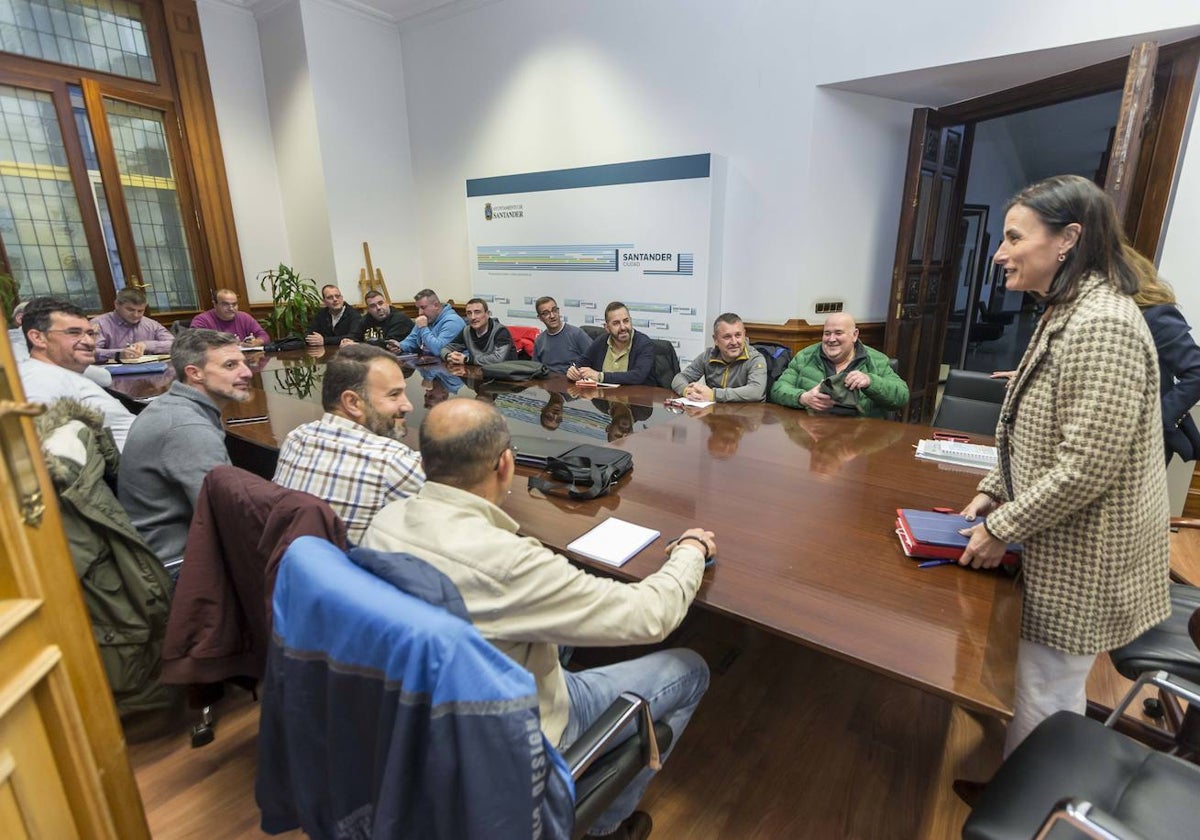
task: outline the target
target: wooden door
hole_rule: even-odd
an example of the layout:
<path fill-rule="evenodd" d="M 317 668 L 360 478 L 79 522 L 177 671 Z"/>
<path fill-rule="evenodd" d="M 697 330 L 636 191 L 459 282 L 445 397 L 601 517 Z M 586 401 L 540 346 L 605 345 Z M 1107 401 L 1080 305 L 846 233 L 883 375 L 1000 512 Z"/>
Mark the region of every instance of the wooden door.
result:
<path fill-rule="evenodd" d="M 137 789 L 125 752 L 123 737 L 68 552 L 56 501 L 28 414 L 38 409 L 25 403 L 8 341 L 0 342 L 0 534 L 4 549 L 0 561 L 0 837 L 13 840 L 26 838 L 148 840 L 149 834 Z"/>
<path fill-rule="evenodd" d="M 900 362 L 899 374 L 910 387 L 910 401 L 902 419 L 911 422 L 927 422 L 933 415 L 948 312 L 955 289 L 956 243 L 954 235 L 962 209 L 974 125 L 953 124 L 933 109 L 923 108 L 915 110 L 911 132 L 885 339 L 885 352 Z"/>

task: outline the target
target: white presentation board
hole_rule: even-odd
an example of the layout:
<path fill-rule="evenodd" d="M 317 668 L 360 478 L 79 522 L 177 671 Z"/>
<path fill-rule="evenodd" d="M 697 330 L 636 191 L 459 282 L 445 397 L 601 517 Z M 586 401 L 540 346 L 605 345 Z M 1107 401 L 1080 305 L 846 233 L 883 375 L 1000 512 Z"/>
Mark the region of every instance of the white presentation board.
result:
<path fill-rule="evenodd" d="M 542 328 L 533 305 L 542 294 L 555 297 L 567 323 L 602 325 L 605 306 L 616 299 L 627 304 L 635 328 L 654 338 L 670 340 L 684 365 L 708 346 L 710 329 L 709 301 L 713 286 L 710 268 L 713 203 L 711 154 L 698 155 L 468 180 L 466 184 L 469 239 L 473 294 L 488 301 L 492 313 L 504 324 Z"/>

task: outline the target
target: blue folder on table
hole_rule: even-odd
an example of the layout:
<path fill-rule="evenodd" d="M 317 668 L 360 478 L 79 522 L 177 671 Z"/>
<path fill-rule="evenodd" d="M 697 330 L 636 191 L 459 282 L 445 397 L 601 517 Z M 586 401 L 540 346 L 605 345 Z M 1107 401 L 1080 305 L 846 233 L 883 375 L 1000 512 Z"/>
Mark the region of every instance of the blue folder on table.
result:
<path fill-rule="evenodd" d="M 897 509 L 896 530 L 906 554 L 917 559 L 957 559 L 968 544 L 969 538 L 959 533 L 961 529 L 972 527 L 985 521 L 985 517 L 979 517 L 969 522 L 960 514 L 918 509 Z M 1005 566 L 1016 564 L 1022 545 L 1011 543 L 1002 561 Z"/>
<path fill-rule="evenodd" d="M 167 362 L 145 362 L 147 363 L 125 364 L 116 364 L 104 366 L 103 369 L 114 375 L 148 374 L 161 373 L 167 369 Z"/>

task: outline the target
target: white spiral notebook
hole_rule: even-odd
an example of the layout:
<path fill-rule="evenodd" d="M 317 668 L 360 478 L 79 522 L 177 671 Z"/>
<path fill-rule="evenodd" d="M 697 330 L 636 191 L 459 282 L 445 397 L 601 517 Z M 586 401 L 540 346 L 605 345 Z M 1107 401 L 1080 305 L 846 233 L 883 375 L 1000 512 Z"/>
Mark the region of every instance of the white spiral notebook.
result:
<path fill-rule="evenodd" d="M 917 444 L 916 457 L 924 460 L 988 470 L 997 464 L 997 452 L 994 446 L 938 440 L 922 440 Z"/>

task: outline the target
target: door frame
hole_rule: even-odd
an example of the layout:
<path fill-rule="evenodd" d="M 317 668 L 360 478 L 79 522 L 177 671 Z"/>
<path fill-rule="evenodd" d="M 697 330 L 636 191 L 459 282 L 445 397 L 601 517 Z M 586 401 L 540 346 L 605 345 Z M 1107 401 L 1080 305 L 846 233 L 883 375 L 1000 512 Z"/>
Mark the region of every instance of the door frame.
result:
<path fill-rule="evenodd" d="M 1126 233 L 1132 245 L 1151 259 L 1156 259 L 1177 174 L 1200 62 L 1200 37 L 1159 46 L 1154 78 L 1154 92 L 1147 128 L 1143 136 L 1125 219 Z M 969 175 L 973 129 L 976 123 L 1124 88 L 1130 64 L 1129 55 L 936 109 L 914 109 L 914 130 L 923 112 L 927 118 L 936 114 L 940 125 L 961 124 L 964 128 L 964 188 Z M 918 173 L 919 161 L 913 158 L 911 137 L 910 152 L 905 174 L 902 210 L 897 235 L 897 261 L 893 267 L 885 345 L 900 353 L 895 301 L 904 279 L 899 259 L 901 243 L 911 241 L 910 184 Z M 914 422 L 928 422 L 932 415 L 932 403 L 924 400 L 920 406 L 910 406 L 907 419 Z M 940 359 L 945 347 L 946 318 L 936 330 L 936 357 Z M 962 201 L 957 201 L 947 222 L 953 233 L 960 222 Z M 950 258 L 955 265 L 960 255 L 953 253 Z"/>

